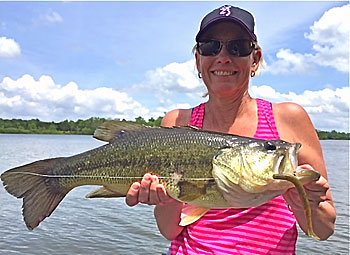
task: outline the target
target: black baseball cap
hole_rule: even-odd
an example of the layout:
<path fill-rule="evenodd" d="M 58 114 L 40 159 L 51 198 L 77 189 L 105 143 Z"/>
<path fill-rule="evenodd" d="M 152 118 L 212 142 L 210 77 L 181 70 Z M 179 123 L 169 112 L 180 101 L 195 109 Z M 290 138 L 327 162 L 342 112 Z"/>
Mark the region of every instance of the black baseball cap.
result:
<path fill-rule="evenodd" d="M 205 16 L 201 22 L 199 31 L 196 37 L 196 41 L 199 42 L 201 35 L 207 30 L 209 26 L 219 21 L 232 21 L 237 23 L 243 27 L 249 34 L 254 41 L 257 41 L 257 37 L 254 32 L 255 23 L 253 15 L 247 11 L 240 8 L 229 5 L 225 5 L 221 7 L 214 10 Z"/>

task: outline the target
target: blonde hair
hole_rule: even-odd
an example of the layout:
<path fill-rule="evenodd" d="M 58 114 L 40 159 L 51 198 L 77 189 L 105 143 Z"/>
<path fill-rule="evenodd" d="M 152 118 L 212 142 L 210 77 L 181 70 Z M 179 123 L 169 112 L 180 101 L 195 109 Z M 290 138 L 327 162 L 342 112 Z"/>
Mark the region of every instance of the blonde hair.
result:
<path fill-rule="evenodd" d="M 259 76 L 261 72 L 261 68 L 265 68 L 266 67 L 266 63 L 263 56 L 262 49 L 258 43 L 257 44 L 256 52 L 258 50 L 260 50 L 261 54 L 261 57 L 259 61 L 259 65 L 257 71 L 256 69 L 255 74 L 254 78 L 255 77 Z"/>

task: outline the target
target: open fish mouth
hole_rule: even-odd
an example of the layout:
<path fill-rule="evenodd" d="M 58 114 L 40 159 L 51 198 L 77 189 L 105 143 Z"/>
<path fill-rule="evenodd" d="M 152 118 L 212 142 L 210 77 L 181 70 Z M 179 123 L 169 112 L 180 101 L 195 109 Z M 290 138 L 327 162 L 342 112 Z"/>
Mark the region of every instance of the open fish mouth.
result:
<path fill-rule="evenodd" d="M 287 169 L 291 172 L 294 173 L 298 165 L 297 153 L 302 145 L 299 143 L 297 143 L 286 151 L 278 156 L 276 161 L 273 167 L 273 172 L 276 173 L 280 174 L 285 173 Z"/>
<path fill-rule="evenodd" d="M 277 159 L 277 160 L 273 169 L 274 169 L 274 173 L 283 173 L 283 167 L 286 159 L 286 155 L 284 154 L 280 155 Z"/>

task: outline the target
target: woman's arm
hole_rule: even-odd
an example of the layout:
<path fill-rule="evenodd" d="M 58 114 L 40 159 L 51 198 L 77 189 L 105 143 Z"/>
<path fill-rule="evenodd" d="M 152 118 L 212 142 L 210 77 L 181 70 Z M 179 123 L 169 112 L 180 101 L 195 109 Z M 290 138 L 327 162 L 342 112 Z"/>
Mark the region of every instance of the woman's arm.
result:
<path fill-rule="evenodd" d="M 278 129 L 281 139 L 291 142 L 298 142 L 302 144 L 298 157 L 299 165 L 309 165 L 312 167 L 304 166 L 304 168 L 311 168 L 319 171 L 321 175 L 320 179 L 304 186 L 309 199 L 312 212 L 313 230 L 323 241 L 333 234 L 336 215 L 335 207 L 332 200 L 329 183 L 321 146 L 315 129 L 307 113 L 301 106 L 290 103 L 274 104 L 274 114 L 276 121 L 276 125 Z M 283 195 L 286 201 L 290 206 L 300 226 L 305 233 L 307 231 L 306 220 L 302 202 L 299 198 L 297 190 L 294 188 L 291 188 Z"/>

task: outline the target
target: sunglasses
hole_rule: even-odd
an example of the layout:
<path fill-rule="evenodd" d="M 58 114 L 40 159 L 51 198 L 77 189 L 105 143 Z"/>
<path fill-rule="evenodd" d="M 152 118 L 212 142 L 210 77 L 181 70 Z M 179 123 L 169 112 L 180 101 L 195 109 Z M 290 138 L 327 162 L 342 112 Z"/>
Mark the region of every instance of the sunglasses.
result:
<path fill-rule="evenodd" d="M 253 41 L 246 39 L 240 39 L 238 40 L 231 40 L 226 42 L 222 42 L 217 40 L 210 40 L 203 42 L 198 42 L 196 46 L 196 48 L 199 54 L 203 56 L 215 56 L 219 54 L 222 48 L 223 44 L 225 44 L 226 48 L 230 55 L 240 57 L 244 57 L 250 55 L 255 48 L 256 50 L 256 45 Z"/>

